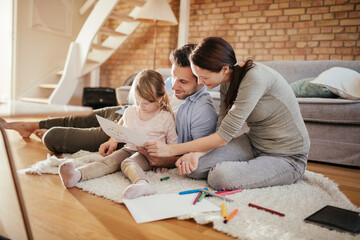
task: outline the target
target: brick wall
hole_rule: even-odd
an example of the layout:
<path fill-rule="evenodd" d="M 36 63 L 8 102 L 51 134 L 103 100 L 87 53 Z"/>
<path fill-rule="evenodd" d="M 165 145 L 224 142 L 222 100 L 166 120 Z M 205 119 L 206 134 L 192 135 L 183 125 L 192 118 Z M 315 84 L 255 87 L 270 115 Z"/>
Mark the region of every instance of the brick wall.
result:
<path fill-rule="evenodd" d="M 239 61 L 249 57 L 256 61 L 281 60 L 360 60 L 360 0 L 315 0 L 311 1 L 297 0 L 236 0 L 232 1 L 210 0 L 191 0 L 189 42 L 197 42 L 208 36 L 219 36 L 231 43 L 235 50 Z M 152 68 L 152 47 L 153 25 L 143 23 L 136 31 L 108 62 L 101 67 L 101 81 L 102 85 L 118 86 L 128 75 L 145 67 Z M 177 35 L 177 27 L 164 27 L 159 29 L 161 37 L 159 36 L 157 68 L 170 67 L 168 56 L 171 49 L 176 47 Z M 171 5 L 174 12 L 178 17 L 179 1 L 172 0 Z"/>
<path fill-rule="evenodd" d="M 232 44 L 236 52 L 238 58 L 243 59 L 249 57 L 257 61 L 278 60 L 326 60 L 330 59 L 353 60 L 360 60 L 360 0 L 316 0 L 312 1 L 296 0 L 240 0 L 236 1 L 200 0 L 194 0 L 191 6 L 191 14 L 189 34 L 190 40 L 196 42 L 205 37 L 211 35 L 221 36 Z"/>

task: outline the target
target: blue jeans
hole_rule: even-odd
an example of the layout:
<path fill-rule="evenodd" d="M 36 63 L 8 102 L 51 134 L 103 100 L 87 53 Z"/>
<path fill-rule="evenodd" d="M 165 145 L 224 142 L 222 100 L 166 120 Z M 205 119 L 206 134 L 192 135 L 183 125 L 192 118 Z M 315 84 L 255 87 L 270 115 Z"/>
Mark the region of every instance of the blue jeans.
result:
<path fill-rule="evenodd" d="M 198 168 L 192 173 L 187 176 L 197 179 L 207 179 L 210 186 L 215 189 L 222 190 L 244 189 L 265 187 L 279 185 L 285 185 L 295 183 L 302 178 L 306 169 L 307 158 L 307 154 L 285 155 L 273 155 L 262 152 L 252 146 L 246 133 L 232 140 L 225 146 L 213 150 L 199 159 Z"/>

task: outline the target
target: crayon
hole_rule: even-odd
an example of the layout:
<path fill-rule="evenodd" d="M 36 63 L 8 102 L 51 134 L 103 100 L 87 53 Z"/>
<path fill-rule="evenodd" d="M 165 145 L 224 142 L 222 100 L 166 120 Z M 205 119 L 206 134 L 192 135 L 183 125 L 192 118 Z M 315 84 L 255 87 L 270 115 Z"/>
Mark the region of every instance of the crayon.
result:
<path fill-rule="evenodd" d="M 204 188 L 204 189 L 199 190 L 203 192 L 204 192 L 212 196 L 223 199 L 229 201 L 233 201 L 233 200 L 228 198 L 215 193 L 216 192 L 213 192 L 209 191 Z"/>
<path fill-rule="evenodd" d="M 233 194 L 237 193 L 242 191 L 242 189 L 239 189 L 230 191 L 225 191 L 215 192 L 218 194 L 222 196 Z"/>
<path fill-rule="evenodd" d="M 282 217 L 286 216 L 285 215 L 285 214 L 279 212 L 266 208 L 250 203 L 249 202 L 248 206 L 251 207 L 266 211 L 270 213 L 278 215 Z"/>
<path fill-rule="evenodd" d="M 224 203 L 222 203 L 222 214 L 225 219 L 227 216 L 226 208 Z"/>
<path fill-rule="evenodd" d="M 167 177 L 161 178 L 160 181 L 168 180 L 170 177 L 169 176 Z"/>
<path fill-rule="evenodd" d="M 201 200 L 205 198 L 204 197 L 206 196 L 206 194 L 202 192 L 202 193 L 199 199 L 198 198 L 198 202 L 203 201 Z"/>
<path fill-rule="evenodd" d="M 225 218 L 224 222 L 225 224 L 229 221 L 238 213 L 238 209 L 235 209 L 230 215 Z"/>
<path fill-rule="evenodd" d="M 194 198 L 193 205 L 195 205 L 196 204 L 203 193 L 201 192 L 199 192 L 195 199 Z"/>
<path fill-rule="evenodd" d="M 201 190 L 199 189 L 193 189 L 195 190 L 191 190 L 179 192 L 179 195 L 182 195 L 196 193 L 201 192 Z M 208 190 L 208 188 L 203 188 L 206 190 Z"/>

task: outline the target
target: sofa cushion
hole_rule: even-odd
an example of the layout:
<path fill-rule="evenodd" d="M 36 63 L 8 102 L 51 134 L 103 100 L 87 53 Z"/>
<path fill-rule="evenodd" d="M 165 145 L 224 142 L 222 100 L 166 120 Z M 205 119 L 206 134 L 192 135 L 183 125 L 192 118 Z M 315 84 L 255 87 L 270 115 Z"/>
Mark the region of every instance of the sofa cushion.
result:
<path fill-rule="evenodd" d="M 290 61 L 267 61 L 262 63 L 272 68 L 281 74 L 287 81 L 289 83 L 302 79 L 312 77 L 316 77 L 320 75 L 324 71 L 333 67 L 342 67 L 355 70 L 355 71 L 360 72 L 360 61 L 331 60 L 296 61 L 288 60 Z"/>
<path fill-rule="evenodd" d="M 292 89 L 296 97 L 313 97 L 322 98 L 320 97 L 329 98 L 337 98 L 338 96 L 332 93 L 328 88 L 311 83 L 311 81 L 315 79 L 314 77 L 312 78 L 307 78 L 299 80 L 296 81 L 291 83 L 290 86 Z"/>
<path fill-rule="evenodd" d="M 330 91 L 339 96 L 343 98 L 350 99 L 360 99 L 360 73 L 351 69 L 344 68 L 340 67 L 333 67 L 323 72 L 316 78 L 311 82 L 314 84 L 325 87 L 330 89 Z"/>
<path fill-rule="evenodd" d="M 352 100 L 336 98 L 297 98 L 304 121 L 331 123 L 354 124 L 360 124 L 360 100 Z"/>

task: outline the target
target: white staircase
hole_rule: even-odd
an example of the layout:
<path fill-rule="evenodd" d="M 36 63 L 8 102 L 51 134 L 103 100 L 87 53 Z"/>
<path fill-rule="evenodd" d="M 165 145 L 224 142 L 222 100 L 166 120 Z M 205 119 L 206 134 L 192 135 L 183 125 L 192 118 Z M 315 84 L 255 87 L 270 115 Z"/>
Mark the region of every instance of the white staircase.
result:
<path fill-rule="evenodd" d="M 58 74 L 61 76 L 58 84 L 40 84 L 37 88 L 42 89 L 53 90 L 48 98 L 24 97 L 21 100 L 26 101 L 53 104 L 67 104 L 70 100 L 76 89 L 80 80 L 86 75 L 97 68 L 109 58 L 138 26 L 140 22 L 134 21 L 133 17 L 140 8 L 139 7 L 146 3 L 146 0 L 121 0 L 135 5 L 133 11 L 128 15 L 119 13 L 113 10 L 120 0 L 87 0 L 80 10 L 80 13 L 85 13 L 88 9 L 93 8 L 78 35 L 75 41 L 71 43 L 69 49 L 63 70 Z M 104 24 L 109 17 L 122 21 L 115 30 L 104 27 Z M 98 39 L 105 35 L 108 37 L 99 44 Z"/>

